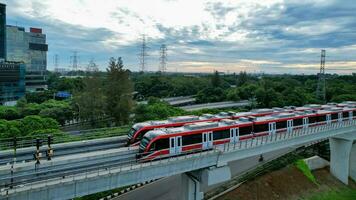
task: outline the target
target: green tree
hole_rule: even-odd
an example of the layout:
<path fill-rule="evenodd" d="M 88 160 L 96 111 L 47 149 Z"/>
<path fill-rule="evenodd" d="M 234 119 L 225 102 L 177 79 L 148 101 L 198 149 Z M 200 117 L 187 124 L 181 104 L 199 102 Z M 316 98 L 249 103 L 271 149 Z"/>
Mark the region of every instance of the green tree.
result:
<path fill-rule="evenodd" d="M 129 77 L 129 70 L 124 69 L 123 63 L 121 57 L 117 58 L 119 59 L 110 58 L 109 65 L 107 72 L 106 95 L 106 99 L 107 111 L 110 116 L 114 117 L 115 121 L 119 124 L 125 124 L 129 122 L 129 117 L 134 103 L 132 98 L 133 92 L 133 84 Z"/>
<path fill-rule="evenodd" d="M 91 125 L 95 125 L 97 119 L 104 116 L 106 107 L 105 106 L 106 101 L 105 100 L 105 96 L 103 82 L 99 74 L 100 73 L 95 73 L 89 77 L 85 77 L 83 81 L 85 86 L 81 92 L 75 93 L 74 100 L 74 105 L 76 105 L 78 109 L 79 118 L 82 120 L 89 120 L 91 123 Z M 65 113 L 62 114 L 65 116 Z M 51 110 L 54 111 L 56 110 Z"/>
<path fill-rule="evenodd" d="M 248 78 L 248 76 L 246 72 L 245 71 L 241 71 L 238 76 L 237 81 L 237 86 L 243 86 L 246 82 L 247 84 Z"/>
<path fill-rule="evenodd" d="M 221 79 L 218 71 L 215 71 L 213 77 L 212 75 L 211 82 L 212 86 L 216 88 L 216 87 L 220 87 L 221 85 Z"/>

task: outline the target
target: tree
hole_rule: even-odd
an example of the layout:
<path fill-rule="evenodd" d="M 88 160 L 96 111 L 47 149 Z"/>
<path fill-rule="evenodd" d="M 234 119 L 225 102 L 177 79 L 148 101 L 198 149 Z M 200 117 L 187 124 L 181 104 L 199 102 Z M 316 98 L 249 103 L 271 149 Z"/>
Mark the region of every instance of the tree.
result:
<path fill-rule="evenodd" d="M 237 82 L 237 86 L 241 86 L 245 84 L 245 82 L 246 84 L 248 80 L 248 76 L 246 72 L 245 71 L 241 71 L 238 76 Z"/>
<path fill-rule="evenodd" d="M 123 63 L 121 57 L 117 59 L 112 57 L 109 62 L 109 66 L 107 70 L 107 74 L 106 93 L 106 99 L 107 113 L 115 119 L 118 124 L 125 124 L 129 122 L 130 111 L 132 110 L 134 102 L 132 98 L 133 92 L 133 84 L 129 77 L 129 70 L 123 69 Z"/>
<path fill-rule="evenodd" d="M 82 120 L 89 120 L 91 123 L 91 125 L 95 125 L 97 119 L 104 116 L 106 107 L 105 106 L 106 102 L 105 101 L 105 93 L 104 89 L 103 82 L 99 74 L 100 73 L 95 72 L 91 77 L 86 77 L 83 79 L 84 85 L 82 92 L 75 93 L 74 100 L 74 105 L 76 105 L 78 109 L 79 119 Z"/>
<path fill-rule="evenodd" d="M 216 88 L 216 87 L 220 87 L 221 85 L 221 81 L 220 76 L 218 71 L 215 71 L 213 76 L 211 80 L 211 82 L 212 86 Z"/>

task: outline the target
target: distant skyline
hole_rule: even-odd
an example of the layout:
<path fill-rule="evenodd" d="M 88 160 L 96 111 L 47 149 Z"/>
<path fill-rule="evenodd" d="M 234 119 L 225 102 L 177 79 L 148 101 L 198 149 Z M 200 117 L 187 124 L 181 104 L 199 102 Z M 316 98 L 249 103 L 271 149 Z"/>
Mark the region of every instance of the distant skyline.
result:
<path fill-rule="evenodd" d="M 329 0 L 294 0 L 290 1 L 272 0 L 228 0 L 214 1 L 192 0 L 151 0 L 147 1 L 127 0 L 25 0 L 0 0 L 1 3 L 7 4 L 7 24 L 26 27 L 40 27 L 47 36 L 47 42 L 49 46 L 48 57 L 48 70 L 54 70 L 54 55 L 59 54 L 59 66 L 68 68 L 73 50 L 78 52 L 80 64 L 84 69 L 92 58 L 99 65 L 101 70 L 105 70 L 110 57 L 122 57 L 126 68 L 135 71 L 139 71 L 139 63 L 138 54 L 142 34 L 146 35 L 149 55 L 146 70 L 151 71 L 157 71 L 159 64 L 159 46 L 166 43 L 168 51 L 167 71 L 190 72 L 211 72 L 215 70 L 232 73 L 242 71 L 252 72 L 306 74 L 314 74 L 318 72 L 320 64 L 320 49 L 326 49 L 326 72 L 348 74 L 356 71 L 356 5 L 354 1 L 348 0 L 343 1 Z"/>

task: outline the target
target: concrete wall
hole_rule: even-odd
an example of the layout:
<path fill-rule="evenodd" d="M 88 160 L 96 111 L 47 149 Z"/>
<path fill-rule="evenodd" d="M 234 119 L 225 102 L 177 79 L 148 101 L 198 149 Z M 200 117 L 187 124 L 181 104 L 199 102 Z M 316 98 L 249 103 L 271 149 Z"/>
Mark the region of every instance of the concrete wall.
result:
<path fill-rule="evenodd" d="M 314 156 L 306 159 L 304 159 L 305 162 L 308 166 L 310 170 L 314 170 L 324 168 L 330 165 L 329 161 L 326 160 L 318 156 Z"/>

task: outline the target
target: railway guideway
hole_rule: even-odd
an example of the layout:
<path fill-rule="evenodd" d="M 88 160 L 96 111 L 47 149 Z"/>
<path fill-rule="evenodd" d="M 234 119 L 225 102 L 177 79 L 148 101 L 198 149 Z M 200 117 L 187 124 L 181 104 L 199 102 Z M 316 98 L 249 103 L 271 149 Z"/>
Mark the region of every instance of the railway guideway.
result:
<path fill-rule="evenodd" d="M 285 148 L 302 146 L 323 139 L 330 138 L 331 152 L 331 172 L 338 178 L 346 184 L 345 177 L 351 176 L 355 181 L 356 160 L 356 148 L 354 142 L 356 138 L 356 119 L 353 120 L 302 129 L 281 133 L 275 133 L 257 138 L 216 146 L 209 151 L 205 151 L 193 154 L 183 155 L 161 160 L 144 163 L 137 163 L 129 166 L 102 170 L 101 171 L 79 174 L 59 180 L 53 179 L 40 183 L 35 183 L 31 185 L 25 185 L 20 188 L 15 188 L 0 193 L 0 198 L 13 199 L 68 199 L 89 194 L 155 179 L 183 173 L 187 175 L 185 181 L 181 182 L 185 188 L 186 199 L 202 199 L 203 194 L 200 190 L 200 184 L 204 184 L 211 185 L 231 179 L 230 171 L 227 164 L 232 161 L 238 160 Z"/>

